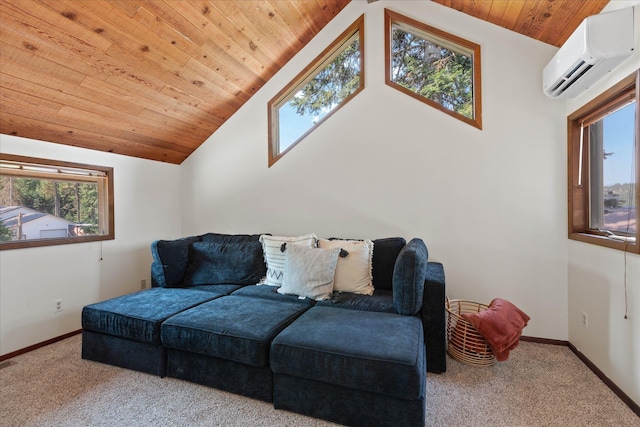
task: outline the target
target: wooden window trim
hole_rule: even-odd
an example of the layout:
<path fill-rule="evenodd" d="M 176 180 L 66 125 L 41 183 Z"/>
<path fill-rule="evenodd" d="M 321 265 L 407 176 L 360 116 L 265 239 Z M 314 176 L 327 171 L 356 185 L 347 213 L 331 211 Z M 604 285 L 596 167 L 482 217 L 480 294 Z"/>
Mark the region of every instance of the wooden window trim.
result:
<path fill-rule="evenodd" d="M 640 253 L 640 119 L 640 69 L 625 78 L 567 117 L 568 139 L 568 238 L 574 240 L 633 253 Z M 588 150 L 584 148 L 580 154 L 580 141 L 581 127 L 586 134 L 586 127 L 634 98 L 636 102 L 635 129 L 636 181 L 635 186 L 636 224 L 635 243 L 611 239 L 595 230 L 589 229 L 589 173 Z M 582 172 L 580 177 L 580 162 L 582 162 Z"/>
<path fill-rule="evenodd" d="M 16 241 L 0 242 L 0 250 L 5 250 L 59 245 L 109 240 L 115 239 L 114 204 L 114 191 L 113 168 L 93 165 L 37 158 L 6 154 L 0 154 L 0 160 L 14 161 L 25 163 L 30 163 L 63 168 L 92 170 L 101 172 L 105 174 L 105 179 L 98 180 L 99 192 L 100 197 L 98 201 L 99 217 L 101 222 L 100 227 L 108 229 L 107 233 L 101 235 L 68 237 L 64 238 L 38 239 L 33 239 L 22 241 Z M 80 182 L 85 179 L 79 179 Z"/>
<path fill-rule="evenodd" d="M 427 104 L 445 113 L 479 129 L 482 129 L 481 74 L 481 50 L 480 45 L 423 23 L 411 18 L 389 10 L 385 8 L 385 83 L 389 86 L 419 101 Z M 412 27 L 420 31 L 432 34 L 437 37 L 445 40 L 473 52 L 473 100 L 474 118 L 469 118 L 449 109 L 426 97 L 418 94 L 396 83 L 391 78 L 392 50 L 392 24 L 395 22 L 402 23 Z"/>
<path fill-rule="evenodd" d="M 288 84 L 273 98 L 268 103 L 268 166 L 270 167 L 281 158 L 322 123 L 351 100 L 364 89 L 365 79 L 364 54 L 365 54 L 364 15 L 362 15 L 352 24 L 320 54 Z M 278 115 L 275 111 L 286 98 L 304 81 L 308 79 L 318 71 L 325 61 L 335 53 L 337 49 L 356 33 L 358 33 L 360 52 L 360 80 L 358 88 L 351 94 L 345 98 L 342 102 L 329 112 L 288 147 L 284 150 L 278 153 Z"/>

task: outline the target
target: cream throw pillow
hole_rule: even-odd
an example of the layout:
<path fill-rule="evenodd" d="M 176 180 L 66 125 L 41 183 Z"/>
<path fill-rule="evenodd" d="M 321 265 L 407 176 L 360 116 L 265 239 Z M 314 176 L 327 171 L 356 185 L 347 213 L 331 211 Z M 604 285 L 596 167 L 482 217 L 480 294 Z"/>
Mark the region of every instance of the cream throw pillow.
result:
<path fill-rule="evenodd" d="M 343 292 L 348 292 L 366 295 L 372 295 L 374 292 L 372 272 L 372 263 L 374 246 L 371 240 L 356 241 L 352 240 L 333 240 L 319 239 L 319 247 L 324 249 L 333 248 L 338 248 L 343 249 L 349 253 L 344 257 L 339 257 L 336 269 L 334 284 L 334 291 Z"/>
<path fill-rule="evenodd" d="M 333 291 L 334 276 L 340 251 L 340 248 L 327 249 L 323 249 L 301 246 L 293 244 L 287 246 L 285 253 L 286 254 L 283 280 L 282 285 L 276 292 L 283 294 L 291 294 L 310 298 L 318 301 L 329 298 Z"/>
<path fill-rule="evenodd" d="M 264 284 L 272 286 L 281 286 L 284 272 L 285 254 L 281 250 L 283 243 L 290 245 L 294 244 L 309 247 L 315 247 L 317 242 L 317 238 L 315 234 L 308 234 L 304 236 L 292 237 L 261 235 L 259 239 L 262 245 L 265 262 L 267 266 L 267 271 Z"/>

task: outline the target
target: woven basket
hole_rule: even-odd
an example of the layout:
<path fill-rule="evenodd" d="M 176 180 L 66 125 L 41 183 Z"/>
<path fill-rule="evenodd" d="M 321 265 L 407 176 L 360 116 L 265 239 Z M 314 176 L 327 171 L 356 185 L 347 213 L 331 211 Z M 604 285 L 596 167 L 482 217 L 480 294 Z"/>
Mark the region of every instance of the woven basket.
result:
<path fill-rule="evenodd" d="M 457 360 L 464 363 L 476 366 L 489 366 L 494 363 L 495 357 L 491 349 L 487 344 L 485 340 L 470 323 L 463 318 L 460 314 L 467 313 L 477 313 L 487 309 L 487 305 L 464 300 L 449 300 L 447 297 L 446 302 L 447 326 L 446 330 L 447 336 L 447 350 L 452 357 Z"/>

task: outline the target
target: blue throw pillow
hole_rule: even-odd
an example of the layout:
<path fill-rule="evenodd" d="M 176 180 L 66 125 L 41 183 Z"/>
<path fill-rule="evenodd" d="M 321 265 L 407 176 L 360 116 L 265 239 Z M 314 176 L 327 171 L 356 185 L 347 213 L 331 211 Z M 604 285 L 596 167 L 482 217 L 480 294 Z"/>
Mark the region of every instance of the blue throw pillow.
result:
<path fill-rule="evenodd" d="M 258 241 L 261 234 L 255 234 L 251 235 L 245 234 L 234 234 L 236 235 L 229 234 L 211 233 L 207 233 L 201 236 L 201 242 L 224 243 L 241 243 L 245 242 Z"/>
<path fill-rule="evenodd" d="M 428 251 L 426 246 L 422 240 L 418 238 L 414 238 L 401 250 L 396 260 L 393 272 L 393 300 L 396 311 L 400 314 L 407 315 L 414 315 L 420 310 L 422 306 L 428 259 Z"/>
<path fill-rule="evenodd" d="M 189 266 L 185 276 L 185 286 L 191 286 L 225 284 L 247 285 L 256 284 L 265 276 L 266 270 L 261 243 L 257 241 L 238 243 L 195 242 L 191 245 Z"/>
<path fill-rule="evenodd" d="M 375 289 L 379 289 L 392 290 L 393 272 L 396 260 L 400 252 L 406 244 L 406 240 L 401 237 L 393 237 L 389 238 L 384 238 L 373 240 L 374 247 L 372 263 L 373 279 L 373 285 Z"/>
<path fill-rule="evenodd" d="M 153 278 L 158 287 L 181 287 L 184 278 L 188 263 L 190 246 L 192 243 L 200 241 L 200 237 L 188 237 L 175 240 L 160 240 L 154 241 L 151 245 L 151 249 L 153 260 L 152 272 Z"/>

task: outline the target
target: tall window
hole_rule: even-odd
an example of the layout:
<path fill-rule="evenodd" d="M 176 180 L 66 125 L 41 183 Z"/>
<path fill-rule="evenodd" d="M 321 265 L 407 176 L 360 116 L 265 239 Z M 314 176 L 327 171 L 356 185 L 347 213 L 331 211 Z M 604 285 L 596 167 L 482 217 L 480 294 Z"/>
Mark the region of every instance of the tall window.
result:
<path fill-rule="evenodd" d="M 268 103 L 269 123 L 269 167 L 331 115 L 344 105 L 364 88 L 364 16 L 362 16 L 353 24 L 304 70 Z"/>
<path fill-rule="evenodd" d="M 103 167 L 1 154 L 0 159 L 0 250 L 114 239 L 113 206 L 113 168 Z"/>
<path fill-rule="evenodd" d="M 638 151 L 638 140 L 640 121 L 638 107 L 640 92 L 640 71 L 637 71 L 568 117 L 569 187 L 569 238 L 637 253 L 640 253 L 639 229 L 640 213 L 637 208 L 639 201 L 637 190 L 639 186 L 640 155 Z"/>
<path fill-rule="evenodd" d="M 386 84 L 446 113 L 478 128 L 482 129 L 481 108 L 480 59 L 480 46 L 476 44 L 391 11 L 385 9 Z"/>

